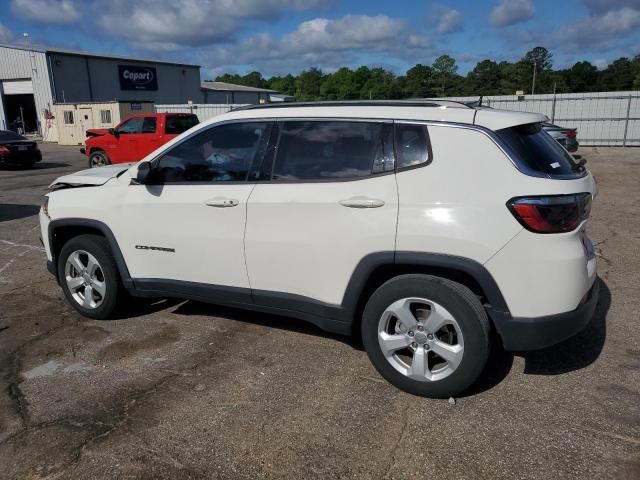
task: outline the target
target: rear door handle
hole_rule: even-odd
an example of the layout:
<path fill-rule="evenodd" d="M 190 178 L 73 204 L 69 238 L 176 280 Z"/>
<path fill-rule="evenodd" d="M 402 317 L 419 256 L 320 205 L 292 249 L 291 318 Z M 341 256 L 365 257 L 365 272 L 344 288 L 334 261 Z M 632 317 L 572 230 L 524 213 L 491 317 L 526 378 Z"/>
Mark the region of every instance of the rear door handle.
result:
<path fill-rule="evenodd" d="M 381 207 L 386 203 L 382 200 L 363 196 L 357 196 L 339 201 L 340 205 L 347 207 L 354 208 L 377 208 Z"/>
<path fill-rule="evenodd" d="M 205 205 L 219 208 L 223 208 L 234 207 L 238 205 L 239 201 L 235 199 L 224 197 L 215 197 L 205 202 Z"/>

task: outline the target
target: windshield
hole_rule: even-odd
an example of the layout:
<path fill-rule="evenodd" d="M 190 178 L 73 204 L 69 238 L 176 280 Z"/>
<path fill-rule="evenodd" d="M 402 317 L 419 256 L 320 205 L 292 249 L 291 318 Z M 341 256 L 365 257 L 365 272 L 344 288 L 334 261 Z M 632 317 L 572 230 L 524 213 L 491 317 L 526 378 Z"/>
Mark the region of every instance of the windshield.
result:
<path fill-rule="evenodd" d="M 523 125 L 497 130 L 496 134 L 513 150 L 519 160 L 529 169 L 535 172 L 553 176 L 573 176 L 578 177 L 582 176 L 585 169 L 563 148 L 546 132 L 542 128 L 541 123 Z"/>

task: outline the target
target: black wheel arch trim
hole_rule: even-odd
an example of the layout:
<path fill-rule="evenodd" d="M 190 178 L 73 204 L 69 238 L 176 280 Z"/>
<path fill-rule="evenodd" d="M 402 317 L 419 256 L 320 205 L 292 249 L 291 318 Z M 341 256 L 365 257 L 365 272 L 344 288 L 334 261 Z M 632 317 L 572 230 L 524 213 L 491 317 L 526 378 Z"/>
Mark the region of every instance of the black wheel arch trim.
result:
<path fill-rule="evenodd" d="M 121 277 L 124 286 L 129 290 L 134 289 L 134 284 L 126 264 L 125 260 L 115 236 L 110 228 L 104 223 L 98 220 L 79 218 L 64 218 L 51 221 L 48 226 L 48 238 L 53 260 L 50 269 L 51 273 L 58 279 L 58 259 L 53 247 L 55 243 L 55 236 L 56 232 L 59 228 L 70 227 L 81 227 L 88 228 L 99 231 L 105 237 L 111 248 L 115 262 Z"/>
<path fill-rule="evenodd" d="M 359 300 L 366 286 L 369 279 L 376 269 L 389 265 L 430 267 L 460 272 L 474 279 L 483 291 L 487 302 L 484 306 L 501 336 L 504 323 L 509 321 L 511 317 L 507 304 L 495 280 L 485 267 L 477 261 L 464 257 L 444 254 L 408 251 L 397 251 L 395 252 L 378 252 L 367 255 L 359 262 L 350 279 L 343 298 L 342 305 L 347 317 L 353 319 L 356 312 Z"/>

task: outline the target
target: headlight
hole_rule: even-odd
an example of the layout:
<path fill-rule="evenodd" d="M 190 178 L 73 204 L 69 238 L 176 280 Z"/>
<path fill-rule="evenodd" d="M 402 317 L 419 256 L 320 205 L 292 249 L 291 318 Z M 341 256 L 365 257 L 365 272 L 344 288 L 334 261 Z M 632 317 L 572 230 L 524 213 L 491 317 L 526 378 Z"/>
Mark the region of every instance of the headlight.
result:
<path fill-rule="evenodd" d="M 51 219 L 48 209 L 49 205 L 49 198 L 50 197 L 46 196 L 44 201 L 42 205 L 42 210 L 45 215 L 50 219 Z"/>

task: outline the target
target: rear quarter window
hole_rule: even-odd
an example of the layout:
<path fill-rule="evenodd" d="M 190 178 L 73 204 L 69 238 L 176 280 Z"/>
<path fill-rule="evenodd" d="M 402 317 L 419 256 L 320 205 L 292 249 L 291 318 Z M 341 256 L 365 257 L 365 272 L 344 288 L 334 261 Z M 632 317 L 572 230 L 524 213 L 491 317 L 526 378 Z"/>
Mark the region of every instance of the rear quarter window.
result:
<path fill-rule="evenodd" d="M 168 116 L 166 120 L 166 125 L 165 129 L 167 134 L 180 134 L 191 128 L 199 123 L 198 118 L 194 115 L 192 116 Z"/>
<path fill-rule="evenodd" d="M 517 157 L 518 161 L 529 170 L 540 174 L 552 176 L 575 177 L 583 176 L 585 169 L 577 164 L 572 156 L 561 147 L 558 142 L 542 129 L 542 123 L 515 126 L 495 131 L 500 139 L 506 143 Z"/>

